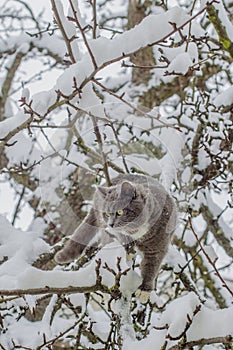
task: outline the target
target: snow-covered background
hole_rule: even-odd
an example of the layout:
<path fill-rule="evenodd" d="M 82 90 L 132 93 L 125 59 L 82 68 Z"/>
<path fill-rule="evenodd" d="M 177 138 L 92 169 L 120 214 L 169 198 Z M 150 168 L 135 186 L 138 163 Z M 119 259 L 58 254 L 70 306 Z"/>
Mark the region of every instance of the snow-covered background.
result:
<path fill-rule="evenodd" d="M 170 1 L 159 3 L 152 1 L 99 1 L 55 0 L 39 2 L 11 0 L 0 4 L 0 86 L 0 286 L 1 304 L 0 327 L 0 346 L 4 349 L 26 348 L 31 349 L 149 349 L 222 348 L 222 343 L 231 350 L 233 330 L 233 289 L 232 140 L 232 109 L 233 103 L 232 76 L 233 42 L 232 7 L 231 2 L 181 1 Z M 141 304 L 134 294 L 141 281 L 139 265 L 140 257 L 132 267 L 127 260 L 124 250 L 116 240 L 96 253 L 88 251 L 85 257 L 64 267 L 56 265 L 52 258 L 63 242 L 63 237 L 71 235 L 90 207 L 95 185 L 115 176 L 120 172 L 144 173 L 157 178 L 176 200 L 179 211 L 179 220 L 173 241 L 158 278 L 156 291 L 152 292 L 149 303 Z"/>

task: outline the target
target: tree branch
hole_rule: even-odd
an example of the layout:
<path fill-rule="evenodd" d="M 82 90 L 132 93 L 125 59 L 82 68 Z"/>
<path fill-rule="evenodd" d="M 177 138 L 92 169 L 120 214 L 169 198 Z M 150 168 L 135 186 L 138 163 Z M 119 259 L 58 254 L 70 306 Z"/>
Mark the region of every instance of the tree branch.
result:
<path fill-rule="evenodd" d="M 220 343 L 225 345 L 228 346 L 232 346 L 232 339 L 233 341 L 232 335 L 228 335 L 224 337 L 202 338 L 197 340 L 187 342 L 183 342 L 183 339 L 180 343 L 169 348 L 168 350 L 174 350 L 191 349 L 195 346 L 202 346 L 207 345 Z"/>
<path fill-rule="evenodd" d="M 213 215 L 210 211 L 208 207 L 204 205 L 202 205 L 201 210 L 201 212 L 208 225 L 209 229 L 213 234 L 215 238 L 219 245 L 223 248 L 227 255 L 233 258 L 233 248 L 230 241 L 224 234 L 217 221 L 217 219 L 214 219 Z"/>
<path fill-rule="evenodd" d="M 224 47 L 224 49 L 228 51 L 231 57 L 232 59 L 233 57 L 233 43 L 230 39 L 227 33 L 226 29 L 223 24 L 220 18 L 219 17 L 219 11 L 213 6 L 215 5 L 210 5 L 208 6 L 207 7 L 207 11 L 209 19 L 213 25 L 218 35 L 220 44 Z"/>
<path fill-rule="evenodd" d="M 103 290 L 95 285 L 92 286 L 75 287 L 71 287 L 73 286 L 61 288 L 57 287 L 48 287 L 38 288 L 20 289 L 4 290 L 0 290 L 0 295 L 7 296 L 14 296 L 16 295 L 20 297 L 26 295 L 32 295 L 46 294 L 48 293 L 53 294 L 57 294 L 78 293 L 87 293 L 96 291 L 100 291 Z"/>
<path fill-rule="evenodd" d="M 8 96 L 9 98 L 9 93 L 15 74 L 17 71 L 22 60 L 25 55 L 26 54 L 20 51 L 15 55 L 15 57 L 9 69 L 4 82 L 1 89 L 0 102 L 0 122 L 4 120 L 5 118 L 5 106 Z"/>
<path fill-rule="evenodd" d="M 123 59 L 139 52 L 144 48 L 142 46 L 141 48 L 131 52 L 127 54 L 123 53 L 119 56 L 111 60 L 103 62 L 100 66 L 96 67 L 91 74 L 84 79 L 78 88 L 67 97 L 54 103 L 54 104 L 49 107 L 47 111 L 43 117 L 43 119 L 51 112 L 55 109 L 69 103 L 69 101 L 73 99 L 76 95 L 80 93 L 84 86 L 88 83 L 94 78 L 96 74 L 109 65 L 120 61 Z M 145 45 L 145 47 L 155 45 L 161 43 L 167 39 L 172 35 L 184 28 L 187 25 L 194 19 L 204 12 L 208 6 L 216 0 L 212 0 L 207 6 L 202 9 L 188 20 L 181 25 L 175 28 L 169 33 L 162 38 L 153 42 L 150 44 Z M 4 139 L 5 144 L 18 132 L 24 129 L 30 124 L 33 119 L 29 119 L 22 124 L 7 135 Z M 173 90 L 170 96 L 175 95 Z M 161 87 L 159 87 L 158 90 L 160 92 Z"/>

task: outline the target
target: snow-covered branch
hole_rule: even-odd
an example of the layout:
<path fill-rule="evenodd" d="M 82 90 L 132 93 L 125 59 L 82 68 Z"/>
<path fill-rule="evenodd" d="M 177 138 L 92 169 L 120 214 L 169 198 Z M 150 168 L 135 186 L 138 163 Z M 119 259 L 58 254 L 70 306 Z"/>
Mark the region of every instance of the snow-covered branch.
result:
<path fill-rule="evenodd" d="M 7 350 L 16 349 L 77 349 L 124 350 L 153 349 L 170 350 L 196 348 L 210 349 L 230 348 L 232 344 L 232 269 L 233 243 L 232 228 L 232 164 L 233 150 L 232 113 L 233 97 L 232 76 L 232 48 L 233 34 L 231 2 L 203 1 L 185 2 L 180 0 L 156 2 L 148 1 L 51 0 L 51 8 L 42 9 L 40 3 L 23 0 L 9 0 L 0 5 L 0 222 L 0 290 L 1 318 L 0 348 Z M 132 256 L 134 246 L 124 249 L 116 237 L 99 233 L 87 248 L 81 241 L 73 247 L 85 249 L 78 259 L 62 266 L 56 263 L 54 257 L 82 222 L 93 204 L 93 196 L 96 186 L 111 185 L 118 174 L 144 174 L 158 179 L 178 204 L 179 219 L 168 253 L 162 263 L 155 288 L 143 303 L 137 290 L 141 283 L 141 255 Z"/>

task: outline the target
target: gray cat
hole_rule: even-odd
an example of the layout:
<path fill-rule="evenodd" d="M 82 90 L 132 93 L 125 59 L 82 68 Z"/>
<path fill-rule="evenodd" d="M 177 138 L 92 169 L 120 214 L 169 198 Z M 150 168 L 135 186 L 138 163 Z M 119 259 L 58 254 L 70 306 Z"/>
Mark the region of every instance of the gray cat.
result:
<path fill-rule="evenodd" d="M 175 229 L 177 216 L 175 203 L 171 197 L 159 182 L 152 177 L 141 175 L 120 175 L 112 180 L 112 186 L 108 187 L 98 186 L 94 196 L 92 208 L 84 220 L 74 233 L 69 241 L 65 244 L 64 248 L 55 255 L 56 262 L 61 263 L 66 263 L 71 261 L 81 255 L 85 247 L 93 240 L 97 233 L 101 232 L 102 236 L 108 235 L 116 238 L 125 248 L 128 254 L 138 251 L 142 256 L 141 268 L 142 282 L 137 293 L 138 296 L 145 299 L 147 294 L 155 288 L 155 278 L 157 277 L 161 263 L 167 252 L 171 236 Z"/>

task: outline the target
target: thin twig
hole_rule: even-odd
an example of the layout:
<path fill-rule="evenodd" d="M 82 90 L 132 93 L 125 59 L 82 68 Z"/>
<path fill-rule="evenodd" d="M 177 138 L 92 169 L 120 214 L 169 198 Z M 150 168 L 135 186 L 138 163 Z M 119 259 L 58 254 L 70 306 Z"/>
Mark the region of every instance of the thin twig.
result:
<path fill-rule="evenodd" d="M 84 41 L 86 47 L 90 56 L 95 69 L 95 70 L 99 68 L 98 67 L 95 58 L 89 45 L 85 34 L 83 29 L 81 25 L 77 16 L 77 11 L 76 11 L 72 2 L 72 0 L 69 0 L 70 5 L 74 15 L 75 21 L 79 29 Z"/>
<path fill-rule="evenodd" d="M 113 122 L 110 122 L 108 125 L 110 126 L 113 132 L 119 149 L 122 159 L 123 164 L 127 173 L 130 173 L 128 166 L 126 162 L 125 156 L 122 148 L 121 145 L 117 132 L 115 129 Z"/>
<path fill-rule="evenodd" d="M 92 149 L 90 147 L 86 146 L 85 142 L 77 129 L 75 125 L 72 128 L 72 130 L 77 140 L 75 143 L 76 145 L 92 158 L 95 162 L 99 162 L 103 161 L 103 158 L 96 152 Z M 111 167 L 114 170 L 119 173 L 124 173 L 124 171 L 118 166 L 111 161 L 109 160 L 107 160 L 107 165 Z M 89 115 L 93 117 L 92 113 L 91 115 L 90 113 Z"/>
<path fill-rule="evenodd" d="M 41 131 L 41 132 L 54 152 L 52 155 L 52 156 L 56 156 L 60 157 L 62 161 L 66 161 L 68 164 L 73 165 L 78 168 L 79 166 L 80 168 L 80 165 L 70 160 L 66 157 L 65 157 L 59 153 L 53 145 L 46 134 L 42 128 Z"/>
<path fill-rule="evenodd" d="M 188 20 L 181 25 L 175 28 L 169 33 L 160 39 L 157 40 L 138 49 L 134 51 L 130 51 L 129 53 L 123 53 L 119 56 L 113 59 L 104 62 L 100 65 L 88 76 L 83 80 L 79 87 L 78 91 L 76 91 L 76 90 L 63 100 L 50 106 L 50 107 L 47 112 L 50 112 L 59 106 L 61 106 L 68 103 L 68 101 L 72 100 L 76 95 L 80 93 L 84 86 L 94 78 L 97 73 L 98 73 L 106 67 L 123 59 L 139 52 L 145 47 L 152 46 L 159 44 L 167 39 L 178 31 L 182 29 L 197 17 L 202 14 L 206 10 L 208 6 L 209 6 L 216 1 L 214 0 L 210 2 L 198 12 Z"/>
<path fill-rule="evenodd" d="M 66 104 L 82 91 L 83 87 L 89 83 L 95 76 L 99 72 L 106 67 L 123 59 L 139 52 L 144 48 L 144 46 L 136 50 L 128 53 L 127 54 L 123 53 L 119 56 L 113 59 L 104 62 L 93 70 L 93 72 L 83 80 L 78 89 L 77 89 L 67 97 L 66 96 L 63 100 L 57 101 L 49 107 L 43 119 L 51 112 L 55 109 L 62 106 Z M 176 27 L 169 33 L 162 38 L 153 42 L 153 43 L 145 45 L 145 47 L 151 46 L 158 44 L 164 41 L 174 34 L 178 31 L 182 29 L 192 21 L 206 10 L 208 6 L 209 6 L 216 1 L 214 0 L 210 2 L 198 12 L 188 20 L 181 25 Z M 0 154 L 1 152 L 1 147 L 6 145 L 8 141 L 20 131 L 26 128 L 33 120 L 32 116 L 19 126 L 12 131 L 8 133 L 8 135 L 4 138 L 4 142 L 0 143 Z M 170 125 L 165 123 L 167 127 Z M 172 124 L 171 127 L 176 128 Z M 92 54 L 91 50 L 89 54 Z M 89 49 L 90 51 L 90 47 L 88 45 Z M 84 36 L 86 41 L 85 34 Z M 55 0 L 50 0 L 53 1 Z"/>
<path fill-rule="evenodd" d="M 64 27 L 61 19 L 59 15 L 59 13 L 56 6 L 56 2 L 55 0 L 51 0 L 52 4 L 52 8 L 58 25 L 60 29 L 65 42 L 67 47 L 69 56 L 73 64 L 74 62 L 75 64 L 75 57 L 74 57 L 71 45 L 71 41 L 68 37 Z"/>
<path fill-rule="evenodd" d="M 15 223 L 15 221 L 17 218 L 18 213 L 20 209 L 21 203 L 23 199 L 25 192 L 26 188 L 27 187 L 23 186 L 18 202 L 16 206 L 12 221 L 13 222 L 11 222 L 13 226 Z"/>
<path fill-rule="evenodd" d="M 35 23 L 37 30 L 40 31 L 40 28 L 38 20 L 36 19 L 32 10 L 30 6 L 25 2 L 21 0 L 15 0 L 17 3 L 21 3 L 27 10 L 29 13 L 31 17 L 30 17 Z"/>
<path fill-rule="evenodd" d="M 91 118 L 93 123 L 94 128 L 94 132 L 96 136 L 100 151 L 102 157 L 103 165 L 103 171 L 105 175 L 106 182 L 108 186 L 111 186 L 111 182 L 109 174 L 108 167 L 107 157 L 104 151 L 103 147 L 103 143 L 101 134 L 99 129 L 98 124 L 95 117 L 92 116 Z"/>
<path fill-rule="evenodd" d="M 194 229 L 191 221 L 191 217 L 189 217 L 188 220 L 190 228 L 196 239 L 202 251 L 206 258 L 213 268 L 217 277 L 219 278 L 222 283 L 222 286 L 227 289 L 229 293 L 233 296 L 233 292 L 228 286 L 225 281 L 220 274 L 218 270 L 214 261 L 212 261 L 208 254 L 206 252 L 200 240 L 199 239 L 197 234 Z"/>
<path fill-rule="evenodd" d="M 186 53 L 188 50 L 188 46 L 190 42 L 191 34 L 192 22 L 189 23 L 188 31 L 188 35 L 186 40 L 186 44 L 185 51 Z M 197 0 L 194 0 L 192 6 L 190 13 L 190 15 L 192 15 L 195 7 L 196 3 Z"/>
<path fill-rule="evenodd" d="M 97 80 L 93 78 L 93 82 L 111 95 L 113 96 L 124 103 L 128 106 L 135 112 L 137 112 L 144 116 L 146 116 L 155 119 L 164 126 L 173 128 L 180 131 L 180 129 L 176 126 L 172 124 L 169 124 L 165 122 L 160 119 L 160 116 L 157 117 L 153 116 L 137 107 L 132 104 L 128 101 L 124 99 L 122 95 L 120 96 L 115 93 L 106 87 Z"/>
<path fill-rule="evenodd" d="M 62 332 L 59 333 L 59 335 L 49 340 L 44 342 L 44 343 L 37 347 L 37 350 L 43 349 L 45 345 L 50 345 L 50 346 L 54 344 L 58 339 L 62 337 L 76 327 L 86 316 L 86 312 L 84 312 L 80 318 L 76 321 L 69 327 Z"/>

